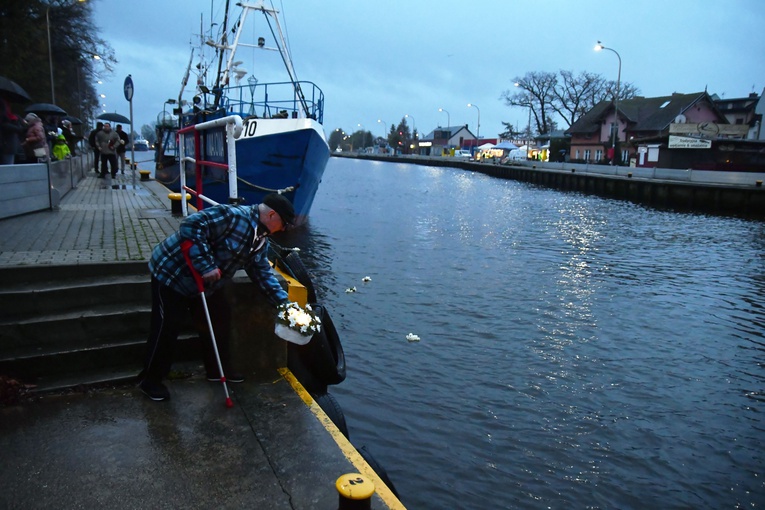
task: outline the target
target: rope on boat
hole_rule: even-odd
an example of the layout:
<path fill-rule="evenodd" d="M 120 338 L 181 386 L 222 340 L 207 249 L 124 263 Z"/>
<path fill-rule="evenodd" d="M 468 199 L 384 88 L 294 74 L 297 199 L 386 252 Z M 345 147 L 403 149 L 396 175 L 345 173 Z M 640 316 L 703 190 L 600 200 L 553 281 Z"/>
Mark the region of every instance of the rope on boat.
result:
<path fill-rule="evenodd" d="M 257 185 L 247 181 L 237 175 L 237 181 L 241 182 L 250 187 L 258 190 L 268 192 L 272 192 L 282 194 L 290 192 L 295 191 L 299 185 L 291 186 L 285 188 L 277 189 L 268 188 Z"/>

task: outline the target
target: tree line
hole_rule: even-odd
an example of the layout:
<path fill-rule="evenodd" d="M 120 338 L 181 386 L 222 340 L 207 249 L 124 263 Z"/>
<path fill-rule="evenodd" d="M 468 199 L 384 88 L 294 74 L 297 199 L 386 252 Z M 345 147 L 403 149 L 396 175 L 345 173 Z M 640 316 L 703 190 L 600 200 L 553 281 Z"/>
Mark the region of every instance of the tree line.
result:
<path fill-rule="evenodd" d="M 112 47 L 99 36 L 93 20 L 92 8 L 89 2 L 62 0 L 3 0 L 0 4 L 0 74 L 14 81 L 27 91 L 34 103 L 55 103 L 70 115 L 80 118 L 86 125 L 90 124 L 98 109 L 100 103 L 96 88 L 97 81 L 111 75 L 116 61 Z M 53 83 L 51 83 L 51 61 L 53 74 Z M 18 110 L 23 110 L 23 104 Z"/>
<path fill-rule="evenodd" d="M 567 128 L 572 125 L 597 104 L 603 101 L 614 101 L 618 83 L 614 80 L 607 80 L 601 75 L 584 71 L 577 74 L 569 70 L 561 70 L 557 72 L 529 72 L 522 76 L 516 76 L 512 81 L 515 87 L 502 92 L 500 98 L 507 107 L 520 107 L 528 109 L 529 119 L 526 126 L 520 126 L 507 122 L 502 122 L 504 131 L 497 135 L 503 139 L 531 138 L 537 135 Z M 337 127 L 330 135 L 329 144 L 332 151 L 339 147 L 345 150 L 354 150 L 382 142 L 407 153 L 416 140 L 416 133 L 411 131 L 404 116 L 398 125 L 391 125 L 386 138 L 375 138 L 370 131 L 360 130 L 349 134 Z M 627 82 L 618 84 L 619 100 L 631 99 L 639 95 L 640 91 L 634 84 Z"/>

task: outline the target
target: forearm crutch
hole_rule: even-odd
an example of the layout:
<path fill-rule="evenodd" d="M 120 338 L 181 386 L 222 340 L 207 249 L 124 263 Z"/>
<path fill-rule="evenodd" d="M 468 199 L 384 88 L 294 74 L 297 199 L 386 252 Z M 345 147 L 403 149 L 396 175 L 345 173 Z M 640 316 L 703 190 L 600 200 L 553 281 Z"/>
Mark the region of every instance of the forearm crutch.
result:
<path fill-rule="evenodd" d="M 210 316 L 205 294 L 204 291 L 204 282 L 202 277 L 192 264 L 189 252 L 193 244 L 191 240 L 184 240 L 181 244 L 181 249 L 187 264 L 190 269 L 201 297 L 205 315 L 211 338 L 214 351 L 226 398 L 225 405 L 229 408 L 233 407 L 233 402 L 229 395 L 225 377 L 218 349 L 214 331 Z"/>

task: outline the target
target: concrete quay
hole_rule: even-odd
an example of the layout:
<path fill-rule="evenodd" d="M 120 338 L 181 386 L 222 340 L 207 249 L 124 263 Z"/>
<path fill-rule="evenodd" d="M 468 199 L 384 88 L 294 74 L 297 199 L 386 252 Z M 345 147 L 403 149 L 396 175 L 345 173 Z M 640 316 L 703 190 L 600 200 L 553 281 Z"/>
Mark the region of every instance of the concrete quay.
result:
<path fill-rule="evenodd" d="M 132 384 L 116 384 L 41 395 L 0 406 L 0 449 L 4 456 L 0 468 L 0 508 L 16 509 L 59 508 L 200 508 L 317 509 L 338 508 L 337 478 L 346 473 L 361 473 L 376 486 L 371 508 L 405 508 L 360 454 L 286 368 L 248 379 L 245 383 L 228 385 L 235 406 L 226 409 L 222 384 L 207 381 L 203 373 L 180 364 L 178 374 L 167 383 L 172 398 L 164 402 L 151 402 Z M 11 278 L 31 267 L 74 273 L 94 266 L 145 263 L 154 245 L 176 230 L 181 219 L 171 214 L 167 189 L 153 181 L 141 181 L 129 172 L 114 179 L 98 179 L 92 171 L 62 198 L 58 208 L 0 220 L 0 269 Z"/>
<path fill-rule="evenodd" d="M 765 219 L 765 174 L 752 172 L 714 171 L 686 169 L 639 168 L 593 164 L 537 162 L 533 161 L 514 161 L 508 164 L 488 161 L 481 162 L 469 161 L 465 158 L 407 155 L 389 155 L 333 153 L 332 157 L 341 157 L 457 168 L 481 173 L 495 177 L 520 181 L 555 189 L 579 192 L 634 202 L 657 208 L 691 212 L 698 212 L 758 219 Z"/>

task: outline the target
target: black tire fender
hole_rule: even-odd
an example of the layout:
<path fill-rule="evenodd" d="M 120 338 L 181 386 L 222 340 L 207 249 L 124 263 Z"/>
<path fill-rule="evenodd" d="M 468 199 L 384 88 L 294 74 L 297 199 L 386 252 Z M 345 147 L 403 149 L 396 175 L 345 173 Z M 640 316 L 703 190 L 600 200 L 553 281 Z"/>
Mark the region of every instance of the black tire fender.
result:
<path fill-rule="evenodd" d="M 327 309 L 321 304 L 312 306 L 322 322 L 322 328 L 320 332 L 316 333 L 308 344 L 304 345 L 289 344 L 288 349 L 288 367 L 309 392 L 322 392 L 322 386 L 338 384 L 344 381 L 346 377 L 346 368 L 344 352 L 337 332 Z"/>
<path fill-rule="evenodd" d="M 349 438 L 349 433 L 343 411 L 334 396 L 327 392 L 320 394 L 312 395 L 312 397 L 334 424 L 346 438 Z"/>
<path fill-rule="evenodd" d="M 310 275 L 301 260 L 297 252 L 292 251 L 283 258 L 284 263 L 293 277 L 307 289 L 307 303 L 316 303 L 317 299 L 315 289 Z"/>

